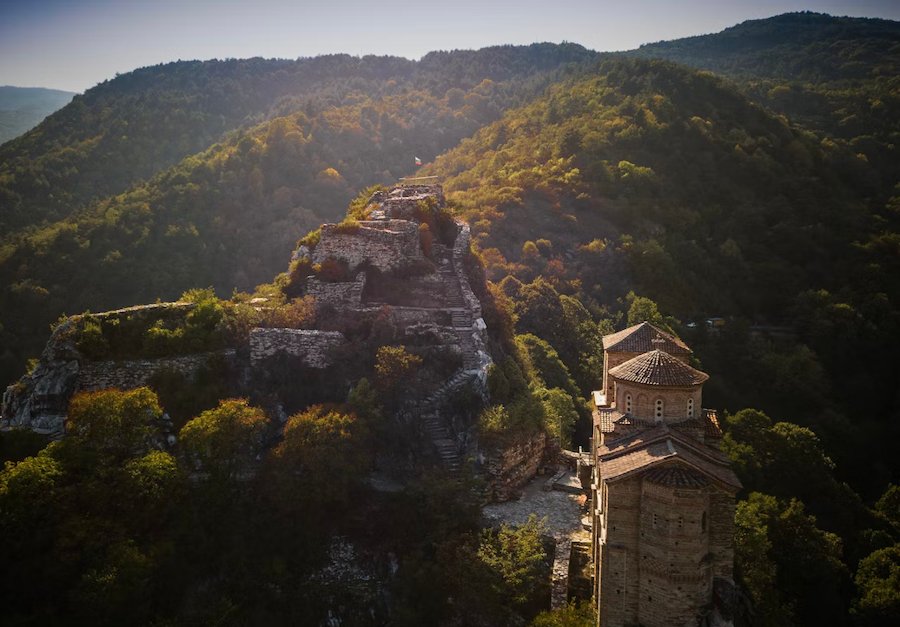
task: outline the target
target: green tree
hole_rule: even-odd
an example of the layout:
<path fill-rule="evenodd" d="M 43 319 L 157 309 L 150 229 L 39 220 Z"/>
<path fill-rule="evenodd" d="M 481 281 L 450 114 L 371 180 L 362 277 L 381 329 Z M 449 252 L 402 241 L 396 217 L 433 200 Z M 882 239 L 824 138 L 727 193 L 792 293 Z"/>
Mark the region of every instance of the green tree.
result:
<path fill-rule="evenodd" d="M 94 452 L 108 459 L 103 463 L 114 464 L 113 458 L 121 460 L 154 448 L 161 439 L 160 424 L 163 413 L 155 393 L 147 387 L 141 387 L 130 391 L 106 390 L 76 394 L 70 401 L 66 429 L 75 446 Z"/>
<path fill-rule="evenodd" d="M 547 557 L 543 545 L 542 536 L 545 532 L 545 523 L 532 514 L 523 525 L 516 527 L 503 525 L 497 530 L 485 530 L 482 534 L 476 555 L 481 562 L 499 576 L 499 581 L 502 587 L 498 592 L 514 604 L 523 606 L 541 586 L 545 571 Z"/>
<path fill-rule="evenodd" d="M 357 482 L 370 463 L 367 431 L 356 415 L 331 405 L 317 405 L 290 417 L 285 426 L 283 439 L 271 454 L 272 466 L 280 486 L 281 499 L 293 501 L 305 508 L 323 507 L 348 502 L 351 488 Z"/>
<path fill-rule="evenodd" d="M 900 545 L 895 545 L 874 552 L 860 562 L 855 578 L 857 597 L 855 604 L 855 610 L 864 625 L 885 626 L 894 624 L 900 614 Z"/>
<path fill-rule="evenodd" d="M 750 595 L 763 624 L 779 625 L 793 622 L 812 625 L 846 623 L 848 614 L 845 590 L 849 583 L 847 568 L 841 561 L 842 547 L 840 537 L 817 528 L 815 517 L 806 514 L 802 503 L 796 500 L 779 500 L 772 496 L 754 492 L 744 501 L 739 502 L 735 517 L 735 570 Z"/>
<path fill-rule="evenodd" d="M 209 473 L 211 479 L 229 481 L 235 479 L 241 472 L 247 472 L 262 449 L 268 421 L 261 409 L 250 406 L 246 399 L 228 399 L 220 402 L 217 408 L 205 411 L 187 423 L 179 433 L 179 446 L 193 468 Z"/>

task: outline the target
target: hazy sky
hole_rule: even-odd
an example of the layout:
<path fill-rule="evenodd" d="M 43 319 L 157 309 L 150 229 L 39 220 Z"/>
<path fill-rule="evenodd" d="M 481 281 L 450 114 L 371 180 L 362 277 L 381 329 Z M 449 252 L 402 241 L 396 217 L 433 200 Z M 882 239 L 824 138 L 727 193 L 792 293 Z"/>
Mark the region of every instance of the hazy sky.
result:
<path fill-rule="evenodd" d="M 0 0 L 0 85 L 37 86 L 82 91 L 99 82 L 138 67 L 181 59 L 237 58 L 257 56 L 291 58 L 337 52 L 353 54 L 390 54 L 416 59 L 435 49 L 477 48 L 493 44 L 572 41 L 596 50 L 625 50 L 649 42 L 717 31 L 747 19 L 766 17 L 789 11 L 813 10 L 832 14 L 900 19 L 899 0 L 743 0 L 508 0 L 445 0 L 440 2 L 387 0 L 318 0 L 313 2 L 277 0 Z"/>

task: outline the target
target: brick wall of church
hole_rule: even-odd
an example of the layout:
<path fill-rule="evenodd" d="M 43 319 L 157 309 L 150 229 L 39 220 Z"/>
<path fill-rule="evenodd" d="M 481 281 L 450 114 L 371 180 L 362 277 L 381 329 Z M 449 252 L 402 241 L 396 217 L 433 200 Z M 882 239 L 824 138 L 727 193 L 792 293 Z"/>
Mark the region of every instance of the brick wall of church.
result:
<path fill-rule="evenodd" d="M 732 495 L 713 487 L 686 489 L 654 484 L 639 477 L 604 485 L 607 495 L 603 504 L 602 526 L 599 532 L 597 590 L 601 625 L 618 625 L 639 624 L 649 627 L 695 624 L 699 610 L 711 600 L 713 576 L 731 577 L 734 499 Z"/>
<path fill-rule="evenodd" d="M 664 402 L 663 409 L 664 420 L 668 422 L 677 422 L 687 418 L 688 399 L 693 398 L 694 417 L 699 417 L 702 404 L 702 387 L 698 386 L 694 389 L 679 389 L 644 386 L 623 382 L 615 382 L 615 401 L 617 409 L 622 412 L 626 412 L 626 395 L 630 393 L 632 397 L 632 414 L 639 418 L 650 421 L 654 421 L 655 411 L 655 402 L 657 398 L 662 398 Z"/>

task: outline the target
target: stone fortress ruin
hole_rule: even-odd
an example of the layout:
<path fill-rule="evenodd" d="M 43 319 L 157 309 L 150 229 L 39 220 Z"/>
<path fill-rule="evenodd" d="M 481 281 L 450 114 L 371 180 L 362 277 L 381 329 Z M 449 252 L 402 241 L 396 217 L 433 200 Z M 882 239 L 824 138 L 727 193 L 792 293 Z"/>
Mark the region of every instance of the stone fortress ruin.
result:
<path fill-rule="evenodd" d="M 326 323 L 336 318 L 360 324 L 381 317 L 394 332 L 393 342 L 421 348 L 426 357 L 453 365 L 452 371 L 441 371 L 440 378 L 412 386 L 426 391 L 404 403 L 401 418 L 431 444 L 436 459 L 453 472 L 473 448 L 473 426 L 458 418 L 451 407 L 454 396 L 466 387 L 485 398 L 488 366 L 492 363 L 487 347 L 488 339 L 479 301 L 469 284 L 464 265 L 470 242 L 469 226 L 444 213 L 444 197 L 440 185 L 399 185 L 390 190 L 375 193 L 364 208 L 364 219 L 322 226 L 316 241 L 298 246 L 292 257 L 296 295 L 312 296 L 319 319 Z M 0 428 L 25 428 L 54 437 L 64 436 L 68 401 L 75 392 L 110 388 L 131 389 L 148 384 L 161 369 L 173 370 L 189 378 L 211 358 L 222 360 L 235 375 L 235 395 L 254 396 L 259 373 L 286 359 L 300 368 L 325 371 L 341 358 L 351 358 L 356 347 L 343 331 L 326 328 L 297 328 L 259 327 L 250 329 L 246 342 L 209 353 L 194 353 L 155 358 L 95 360 L 80 350 L 73 332 L 83 317 L 75 316 L 63 321 L 54 331 L 35 368 L 4 392 Z M 191 303 L 157 303 L 90 315 L 98 324 L 148 325 L 188 315 L 195 305 Z M 251 301 L 259 310 L 267 307 L 265 297 Z"/>

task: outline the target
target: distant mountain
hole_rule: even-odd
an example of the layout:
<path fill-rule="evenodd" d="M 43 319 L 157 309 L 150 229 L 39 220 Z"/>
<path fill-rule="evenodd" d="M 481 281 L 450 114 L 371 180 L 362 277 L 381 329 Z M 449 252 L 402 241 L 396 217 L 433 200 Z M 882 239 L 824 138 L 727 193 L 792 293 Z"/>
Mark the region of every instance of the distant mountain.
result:
<path fill-rule="evenodd" d="M 888 79 L 897 77 L 900 58 L 900 22 L 882 19 L 839 17 L 809 12 L 783 14 L 762 20 L 750 20 L 716 33 L 644 45 L 628 54 L 651 58 L 664 58 L 695 67 L 734 77 L 755 78 L 779 78 L 784 80 L 817 82 L 841 80 L 850 81 L 882 77 Z"/>
<path fill-rule="evenodd" d="M 27 88 L 8 86 L 0 86 L 0 145 L 24 133 L 38 124 L 49 115 L 69 103 L 76 94 L 72 92 L 41 88 Z"/>
<path fill-rule="evenodd" d="M 294 60 L 253 58 L 239 60 L 183 61 L 142 68 L 102 83 L 79 96 L 32 131 L 0 147 L 0 232 L 67 217 L 93 200 L 120 193 L 139 180 L 146 179 L 225 138 L 229 132 L 296 111 L 315 112 L 342 105 L 349 93 L 376 97 L 400 93 L 409 88 L 424 89 L 440 98 L 453 88 L 469 91 L 483 81 L 507 83 L 502 95 L 506 98 L 534 87 L 529 78 L 597 55 L 577 45 L 536 44 L 529 46 L 500 46 L 474 51 L 434 52 L 417 62 L 395 57 L 332 55 Z M 484 99 L 473 105 L 485 123 L 499 114 L 496 104 Z"/>
<path fill-rule="evenodd" d="M 864 156 L 871 165 L 870 176 L 881 188 L 881 200 L 885 201 L 900 178 L 900 22 L 880 19 L 839 17 L 807 12 L 785 14 L 766 19 L 748 21 L 714 34 L 648 44 L 626 54 L 646 58 L 664 59 L 723 75 L 736 82 L 743 92 L 756 102 L 817 134 L 821 140 L 841 144 Z"/>

